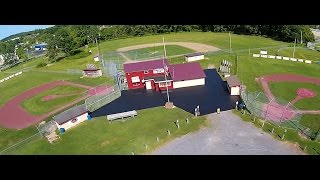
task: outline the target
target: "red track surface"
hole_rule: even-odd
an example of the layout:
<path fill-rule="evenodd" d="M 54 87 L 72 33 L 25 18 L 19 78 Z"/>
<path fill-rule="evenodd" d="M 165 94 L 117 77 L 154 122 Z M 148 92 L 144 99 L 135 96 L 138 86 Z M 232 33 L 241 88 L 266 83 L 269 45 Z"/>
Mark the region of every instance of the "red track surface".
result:
<path fill-rule="evenodd" d="M 274 75 L 269 75 L 263 76 L 259 78 L 258 79 L 261 84 L 264 91 L 270 101 L 275 98 L 274 97 L 269 87 L 268 83 L 271 82 L 305 82 L 320 85 L 320 79 L 300 75 L 288 74 L 272 74 Z M 271 107 L 270 105 L 268 109 L 268 106 L 264 107 L 271 114 L 275 115 L 275 117 L 271 117 L 272 120 L 276 121 L 280 120 L 281 116 L 287 120 L 288 120 L 292 119 L 295 115 L 297 113 L 305 113 L 316 114 L 320 114 L 320 110 L 302 110 L 294 111 L 288 108 L 286 112 L 280 115 L 279 114 L 279 113 L 284 111 L 285 106 L 281 105 L 276 102 L 272 102 Z M 300 90 L 300 92 L 298 88 L 297 94 L 299 91 L 303 97 L 299 96 L 292 101 L 290 101 L 294 103 L 303 98 L 305 98 L 305 94 L 311 95 L 313 94 L 304 90 Z"/>
<path fill-rule="evenodd" d="M 67 107 L 77 103 L 86 98 L 90 95 L 88 94 L 83 97 L 78 99 L 75 101 L 65 105 L 47 114 L 39 116 L 32 115 L 25 110 L 19 105 L 26 99 L 32 97 L 44 91 L 55 87 L 61 85 L 68 85 L 89 89 L 93 87 L 78 84 L 64 81 L 53 81 L 55 82 L 48 83 L 31 89 L 26 91 L 23 93 L 15 97 L 5 104 L 0 110 L 0 124 L 2 127 L 16 129 L 20 129 L 25 128 L 46 118 L 66 108 Z"/>

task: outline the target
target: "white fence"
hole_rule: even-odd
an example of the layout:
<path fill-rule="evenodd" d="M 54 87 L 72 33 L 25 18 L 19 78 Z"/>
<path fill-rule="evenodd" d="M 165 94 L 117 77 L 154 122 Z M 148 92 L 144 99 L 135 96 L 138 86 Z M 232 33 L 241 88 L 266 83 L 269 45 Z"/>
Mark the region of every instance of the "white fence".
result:
<path fill-rule="evenodd" d="M 0 80 L 0 84 L 1 83 L 8 80 L 21 74 L 22 74 L 22 71 L 18 72 L 14 74 Z"/>
<path fill-rule="evenodd" d="M 253 54 L 253 57 L 259 57 L 272 59 L 285 60 L 289 60 L 295 62 L 304 62 L 308 64 L 311 64 L 312 62 L 311 60 L 307 60 L 294 58 L 279 56 L 269 55 L 267 55 Z"/>

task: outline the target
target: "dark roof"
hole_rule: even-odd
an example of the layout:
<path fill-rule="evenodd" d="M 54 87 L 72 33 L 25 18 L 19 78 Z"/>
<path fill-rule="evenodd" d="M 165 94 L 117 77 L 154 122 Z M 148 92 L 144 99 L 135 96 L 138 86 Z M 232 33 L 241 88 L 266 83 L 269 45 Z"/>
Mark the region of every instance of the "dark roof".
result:
<path fill-rule="evenodd" d="M 176 64 L 170 65 L 169 70 L 171 76 L 173 80 L 173 81 L 188 80 L 196 79 L 205 78 L 206 76 L 202 68 L 198 62 L 190 62 L 192 63 Z"/>
<path fill-rule="evenodd" d="M 233 76 L 230 76 L 226 78 L 227 82 L 230 87 L 239 86 L 241 85 L 241 83 L 237 76 L 235 75 L 231 75 Z"/>
<path fill-rule="evenodd" d="M 54 120 L 60 125 L 80 115 L 86 113 L 84 112 L 88 112 L 87 111 L 85 104 L 81 104 L 83 105 L 76 106 L 61 113 L 53 117 Z"/>
<path fill-rule="evenodd" d="M 203 53 L 197 52 L 199 53 L 194 53 L 186 55 L 184 56 L 187 57 L 191 57 L 195 56 L 204 55 Z"/>
<path fill-rule="evenodd" d="M 156 59 L 158 60 L 144 61 L 140 62 L 130 63 L 123 64 L 124 68 L 124 72 L 126 73 L 142 71 L 146 70 L 150 70 L 154 69 L 163 68 L 163 59 Z M 168 66 L 169 66 L 167 59 L 164 59 L 164 63 Z"/>
<path fill-rule="evenodd" d="M 143 79 L 148 80 L 152 79 L 156 82 L 163 81 L 165 81 L 165 79 L 164 75 L 160 75 L 162 76 L 154 76 L 146 77 Z M 170 75 L 167 76 L 167 81 L 172 81 L 172 79 Z"/>

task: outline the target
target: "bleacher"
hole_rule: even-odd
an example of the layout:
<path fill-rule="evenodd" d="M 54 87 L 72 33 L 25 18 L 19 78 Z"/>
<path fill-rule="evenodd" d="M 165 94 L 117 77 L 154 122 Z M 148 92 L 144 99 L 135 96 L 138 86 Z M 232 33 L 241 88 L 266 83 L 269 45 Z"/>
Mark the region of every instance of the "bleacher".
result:
<path fill-rule="evenodd" d="M 112 121 L 117 119 L 121 119 L 129 117 L 133 117 L 137 115 L 137 113 L 134 109 L 133 111 L 130 111 L 119 113 L 107 115 L 107 120 Z"/>

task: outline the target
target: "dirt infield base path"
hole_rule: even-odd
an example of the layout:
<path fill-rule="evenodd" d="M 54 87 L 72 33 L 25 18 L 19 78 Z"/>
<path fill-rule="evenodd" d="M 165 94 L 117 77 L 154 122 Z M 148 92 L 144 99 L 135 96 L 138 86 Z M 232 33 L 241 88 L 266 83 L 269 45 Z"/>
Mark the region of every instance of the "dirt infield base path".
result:
<path fill-rule="evenodd" d="M 167 42 L 164 44 L 168 45 L 177 45 L 185 47 L 193 50 L 197 52 L 204 52 L 215 51 L 219 51 L 220 49 L 216 47 L 200 43 L 186 42 Z M 158 46 L 162 46 L 163 44 L 164 43 L 152 43 L 148 44 L 145 44 L 130 46 L 117 49 L 118 52 L 124 52 L 139 49 L 151 47 Z"/>
<path fill-rule="evenodd" d="M 79 84 L 69 82 L 65 81 L 54 81 L 31 89 L 26 91 L 19 95 L 15 97 L 5 104 L 0 110 L 0 125 L 3 127 L 13 129 L 21 129 L 25 128 L 46 118 L 66 108 L 79 102 L 89 96 L 90 95 L 87 95 L 74 101 L 70 103 L 60 107 L 49 113 L 44 115 L 38 116 L 33 115 L 28 112 L 23 108 L 22 108 L 20 104 L 26 99 L 34 96 L 44 91 L 55 87 L 61 85 L 67 85 L 79 87 L 87 89 L 93 88 L 91 86 L 87 86 Z"/>

